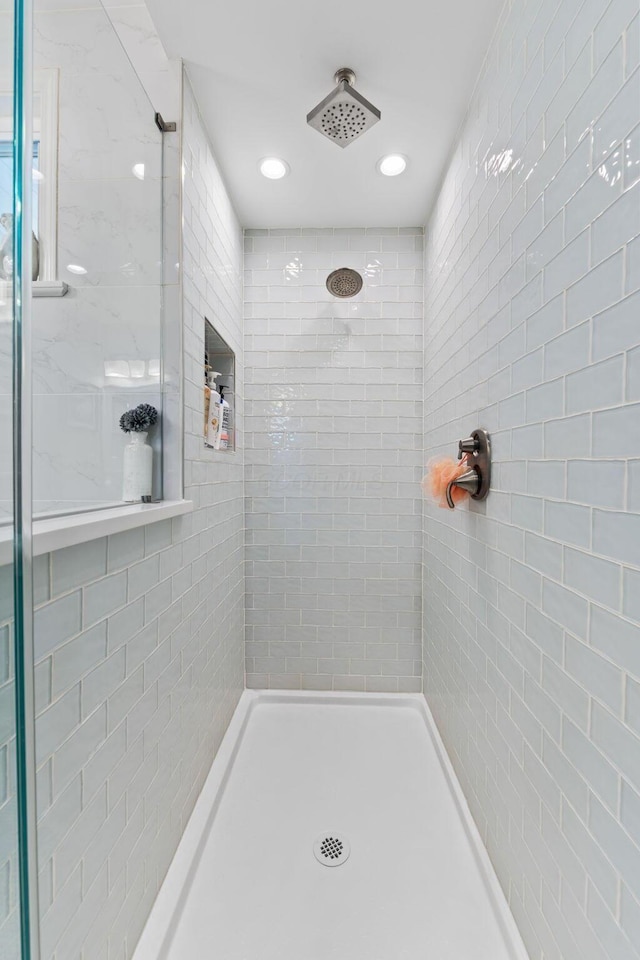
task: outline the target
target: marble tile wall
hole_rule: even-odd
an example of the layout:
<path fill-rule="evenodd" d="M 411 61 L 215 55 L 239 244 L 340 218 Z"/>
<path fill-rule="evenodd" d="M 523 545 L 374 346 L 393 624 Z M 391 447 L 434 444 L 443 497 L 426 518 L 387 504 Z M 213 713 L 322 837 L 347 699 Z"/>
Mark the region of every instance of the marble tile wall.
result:
<path fill-rule="evenodd" d="M 162 287 L 162 136 L 154 124 L 152 104 L 136 75 L 102 6 L 89 4 L 83 9 L 52 9 L 48 4 L 36 2 L 34 46 L 35 69 L 59 71 L 58 261 L 60 278 L 69 284 L 70 291 L 63 299 L 36 299 L 33 306 L 34 512 L 71 509 L 120 500 L 122 452 L 127 437 L 117 428 L 120 413 L 142 401 L 162 407 L 160 374 Z M 155 491 L 161 494 L 160 457 L 156 456 Z M 160 447 L 160 427 L 152 433 L 157 453 Z"/>
<path fill-rule="evenodd" d="M 181 404 L 182 374 L 181 351 L 180 225 L 180 130 L 173 132 L 166 131 L 162 138 L 162 272 L 161 311 L 162 373 L 161 377 L 162 403 L 162 490 L 164 499 L 178 499 L 182 496 L 183 480 L 182 457 L 182 411 Z M 168 60 L 146 5 L 141 3 L 122 4 L 105 0 L 103 6 L 153 107 L 168 124 L 181 117 L 182 63 L 178 60 Z"/>
<path fill-rule="evenodd" d="M 640 21 L 637 0 L 520 0 L 507 4 L 427 229 L 425 324 L 425 455 L 455 454 L 457 439 L 479 425 L 491 430 L 495 460 L 493 488 L 487 501 L 452 513 L 426 506 L 424 569 L 424 689 L 533 960 L 636 960 L 640 954 L 640 620 L 639 407 L 640 167 Z"/>
<path fill-rule="evenodd" d="M 256 687 L 390 691 L 421 690 L 421 507 L 418 482 L 421 475 L 422 293 L 422 228 L 410 229 L 334 229 L 249 230 L 245 232 L 245 314 L 247 379 L 246 458 L 247 534 L 247 684 Z M 352 300 L 339 301 L 329 294 L 324 283 L 331 270 L 347 264 L 363 273 L 364 289 Z"/>

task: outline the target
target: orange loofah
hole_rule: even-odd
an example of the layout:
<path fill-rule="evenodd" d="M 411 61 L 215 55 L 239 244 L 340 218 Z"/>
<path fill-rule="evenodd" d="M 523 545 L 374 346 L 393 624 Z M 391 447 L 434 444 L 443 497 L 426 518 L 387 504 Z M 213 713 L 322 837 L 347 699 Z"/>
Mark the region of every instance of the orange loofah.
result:
<path fill-rule="evenodd" d="M 446 501 L 446 490 L 450 481 L 462 475 L 468 466 L 465 458 L 457 462 L 450 458 L 444 458 L 431 461 L 428 465 L 428 472 L 421 482 L 424 493 L 439 501 L 439 506 L 445 508 L 449 507 Z M 452 487 L 452 498 L 455 504 L 462 502 L 470 495 L 467 491 L 458 487 Z"/>

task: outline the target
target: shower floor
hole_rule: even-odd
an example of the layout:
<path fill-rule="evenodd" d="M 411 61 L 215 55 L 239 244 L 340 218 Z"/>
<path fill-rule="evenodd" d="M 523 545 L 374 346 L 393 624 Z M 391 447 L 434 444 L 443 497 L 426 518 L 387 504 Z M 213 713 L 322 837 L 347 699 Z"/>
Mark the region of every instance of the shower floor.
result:
<path fill-rule="evenodd" d="M 423 699 L 417 696 L 262 694 L 245 692 L 142 937 L 134 960 L 184 960 L 188 957 L 233 960 L 521 960 L 527 957 L 438 739 Z M 314 841 L 337 834 L 349 841 L 351 854 L 340 866 L 326 867 L 314 857 Z"/>

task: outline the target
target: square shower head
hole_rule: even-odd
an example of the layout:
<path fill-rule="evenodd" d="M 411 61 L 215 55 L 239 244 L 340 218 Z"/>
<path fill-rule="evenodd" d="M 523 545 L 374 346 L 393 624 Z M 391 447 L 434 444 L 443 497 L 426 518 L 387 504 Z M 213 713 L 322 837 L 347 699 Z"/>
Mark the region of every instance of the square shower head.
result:
<path fill-rule="evenodd" d="M 334 90 L 307 115 L 307 123 L 319 132 L 343 148 L 347 146 L 373 126 L 381 117 L 380 111 L 353 88 L 354 73 L 345 68 L 336 74 L 336 79 L 340 78 Z"/>

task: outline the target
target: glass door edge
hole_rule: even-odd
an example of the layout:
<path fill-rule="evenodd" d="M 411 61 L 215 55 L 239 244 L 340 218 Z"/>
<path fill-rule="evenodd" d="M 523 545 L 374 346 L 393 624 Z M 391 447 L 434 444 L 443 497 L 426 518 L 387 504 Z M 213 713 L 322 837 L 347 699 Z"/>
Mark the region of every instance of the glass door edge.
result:
<path fill-rule="evenodd" d="M 40 960 L 35 744 L 35 717 L 32 556 L 32 477 L 31 284 L 32 242 L 31 212 L 33 83 L 33 0 L 14 0 L 14 260 L 13 283 L 14 309 L 13 332 L 13 453 L 14 533 L 14 588 L 15 620 L 14 643 L 16 731 L 16 782 L 18 822 L 20 915 L 22 960 Z"/>

